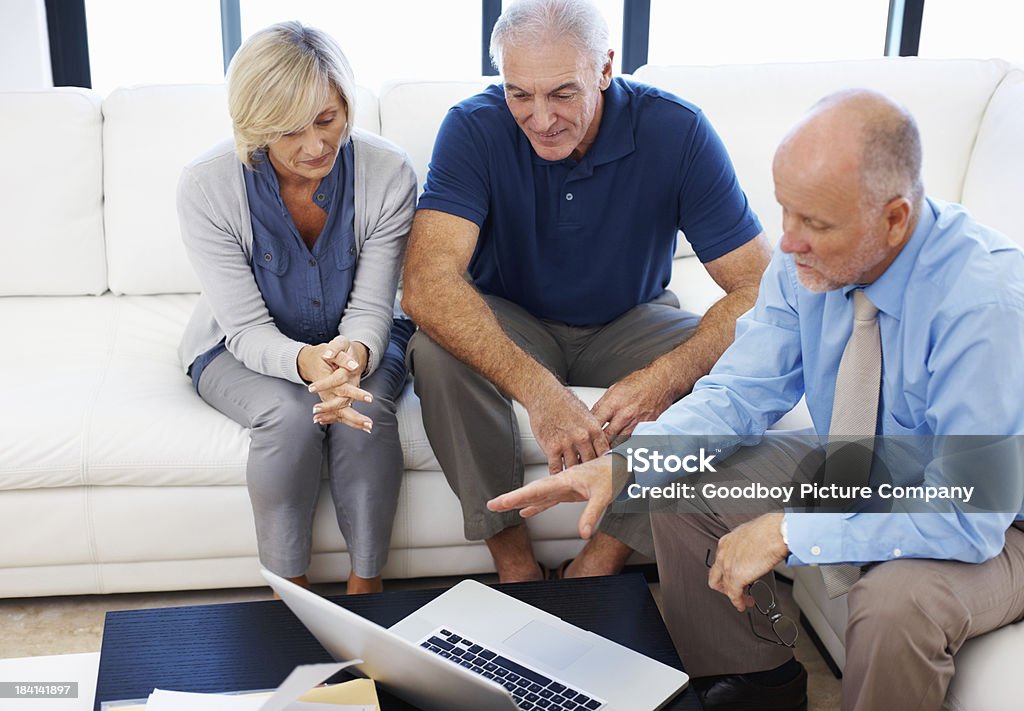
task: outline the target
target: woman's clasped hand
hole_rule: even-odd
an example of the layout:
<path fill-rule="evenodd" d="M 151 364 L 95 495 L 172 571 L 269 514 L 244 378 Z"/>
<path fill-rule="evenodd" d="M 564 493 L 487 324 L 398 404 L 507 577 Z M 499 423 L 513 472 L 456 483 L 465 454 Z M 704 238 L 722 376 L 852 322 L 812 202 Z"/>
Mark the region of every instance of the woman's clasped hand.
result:
<path fill-rule="evenodd" d="M 300 350 L 298 357 L 298 368 L 300 376 L 309 383 L 309 391 L 318 394 L 322 401 L 313 407 L 313 421 L 321 426 L 339 423 L 371 433 L 373 424 L 372 420 L 351 406 L 356 402 L 373 402 L 372 394 L 358 387 L 366 365 L 367 353 L 364 344 L 350 341 L 342 335 L 325 344 L 307 346 Z"/>

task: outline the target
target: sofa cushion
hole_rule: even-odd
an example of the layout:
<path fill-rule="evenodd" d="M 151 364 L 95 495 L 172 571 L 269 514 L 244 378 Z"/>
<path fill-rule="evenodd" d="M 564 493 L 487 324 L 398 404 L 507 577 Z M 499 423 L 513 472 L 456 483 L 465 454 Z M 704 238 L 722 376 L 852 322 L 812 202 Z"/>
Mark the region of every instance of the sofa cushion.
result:
<path fill-rule="evenodd" d="M 192 294 L 154 297 L 118 297 L 107 295 L 93 298 L 8 298 L 0 312 L 0 330 L 18 334 L 17 348 L 0 350 L 0 376 L 5 397 L 15 406 L 0 408 L 0 490 L 66 487 L 88 484 L 157 486 L 211 484 L 236 484 L 243 482 L 247 436 L 236 424 L 201 402 L 178 363 L 176 347 L 196 299 Z"/>
<path fill-rule="evenodd" d="M 411 160 L 417 176 L 420 190 L 423 186 L 436 135 L 442 121 L 450 108 L 460 101 L 473 95 L 492 83 L 498 81 L 498 77 L 482 77 L 478 80 L 462 81 L 405 81 L 388 83 L 381 89 L 380 104 L 381 135 L 405 149 Z"/>
<path fill-rule="evenodd" d="M 1016 69 L 1008 73 L 996 90 L 989 103 L 979 129 L 977 139 L 964 182 L 963 203 L 979 221 L 1000 230 L 1024 246 L 1024 213 L 1019 202 L 1024 194 L 1024 123 L 1024 70 Z"/>
<path fill-rule="evenodd" d="M 956 672 L 948 690 L 943 711 L 1015 711 L 1020 709 L 1024 695 L 1024 681 L 1019 671 L 1020 657 L 1024 647 L 1024 622 L 1019 622 L 967 641 L 955 657 Z"/>
<path fill-rule="evenodd" d="M 904 103 L 915 116 L 921 131 L 924 150 L 924 179 L 929 194 L 945 200 L 961 201 L 964 176 L 976 138 L 978 126 L 993 92 L 1007 70 L 1007 63 L 997 60 L 932 60 L 913 58 L 892 58 L 863 61 L 692 67 L 644 66 L 637 70 L 635 78 L 671 91 L 696 104 L 707 114 L 731 154 L 741 183 L 773 244 L 781 236 L 781 212 L 774 199 L 771 166 L 776 147 L 805 110 L 829 92 L 848 87 L 866 87 L 879 90 Z"/>
<path fill-rule="evenodd" d="M 0 93 L 0 134 L 7 137 L 4 153 L 6 168 L 0 174 L 0 240 L 4 258 L 0 296 L 99 294 L 106 290 L 107 278 L 104 252 L 100 99 L 96 93 L 82 89 L 63 88 L 35 91 Z"/>
<path fill-rule="evenodd" d="M 227 109 L 226 86 L 222 85 L 168 85 L 131 87 L 114 90 L 103 103 L 104 212 L 110 289 L 117 294 L 150 294 L 199 292 L 199 285 L 182 246 L 177 220 L 175 200 L 177 182 L 182 168 L 212 145 L 231 137 L 230 118 Z M 367 89 L 358 88 L 356 125 L 374 133 L 380 131 L 376 99 Z"/>
<path fill-rule="evenodd" d="M 179 365 L 176 348 L 196 300 L 194 294 L 120 298 L 109 294 L 98 298 L 9 298 L 0 312 L 0 332 L 20 334 L 14 348 L 0 349 L 0 386 L 16 406 L 0 408 L 0 491 L 77 486 L 191 486 L 244 484 L 248 437 L 247 431 L 200 400 Z M 440 470 L 422 426 L 419 401 L 409 384 L 399 402 L 399 424 L 406 469 Z M 524 408 L 516 406 L 526 465 L 545 465 L 546 459 L 534 438 Z M 591 405 L 602 391 L 592 388 L 579 388 L 580 396 Z M 68 349 L 55 350 L 51 345 L 56 331 Z"/>

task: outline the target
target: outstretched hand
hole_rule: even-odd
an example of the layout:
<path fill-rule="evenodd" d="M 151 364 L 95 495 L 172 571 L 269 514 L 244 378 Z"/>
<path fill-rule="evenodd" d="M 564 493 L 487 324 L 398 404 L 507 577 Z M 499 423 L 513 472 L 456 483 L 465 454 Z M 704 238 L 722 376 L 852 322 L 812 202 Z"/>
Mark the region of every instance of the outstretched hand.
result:
<path fill-rule="evenodd" d="M 615 495 L 613 480 L 613 465 L 612 456 L 602 456 L 575 466 L 492 499 L 487 505 L 490 510 L 498 512 L 521 509 L 520 514 L 525 518 L 532 517 L 562 502 L 588 501 L 587 505 L 579 520 L 578 529 L 582 539 L 589 539 L 606 507 L 610 504 Z"/>

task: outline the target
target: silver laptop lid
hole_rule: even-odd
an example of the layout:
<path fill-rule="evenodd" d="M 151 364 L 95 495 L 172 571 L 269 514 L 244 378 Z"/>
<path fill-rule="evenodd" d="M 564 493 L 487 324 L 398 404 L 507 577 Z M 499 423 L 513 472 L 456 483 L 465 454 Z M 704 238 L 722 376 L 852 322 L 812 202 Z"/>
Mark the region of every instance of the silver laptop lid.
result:
<path fill-rule="evenodd" d="M 262 575 L 290 609 L 338 662 L 359 658 L 365 661 L 356 668 L 388 691 L 427 711 L 449 711 L 460 708 L 502 711 L 517 711 L 517 706 L 504 688 L 468 670 L 453 664 L 398 636 L 386 629 L 262 568 Z"/>

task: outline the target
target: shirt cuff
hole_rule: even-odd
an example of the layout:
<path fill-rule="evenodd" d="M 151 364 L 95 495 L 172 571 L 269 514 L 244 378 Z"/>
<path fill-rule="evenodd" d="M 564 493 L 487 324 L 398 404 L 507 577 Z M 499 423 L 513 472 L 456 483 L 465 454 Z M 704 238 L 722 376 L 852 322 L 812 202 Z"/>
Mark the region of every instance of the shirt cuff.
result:
<path fill-rule="evenodd" d="M 297 360 L 300 351 L 306 344 L 296 341 L 289 340 L 287 344 L 282 347 L 278 355 L 281 377 L 297 384 L 306 384 L 299 373 Z"/>
<path fill-rule="evenodd" d="M 787 560 L 787 565 L 806 565 L 829 564 L 847 562 L 843 557 L 843 536 L 842 529 L 845 522 L 844 514 L 786 512 L 784 518 L 790 554 Z"/>

